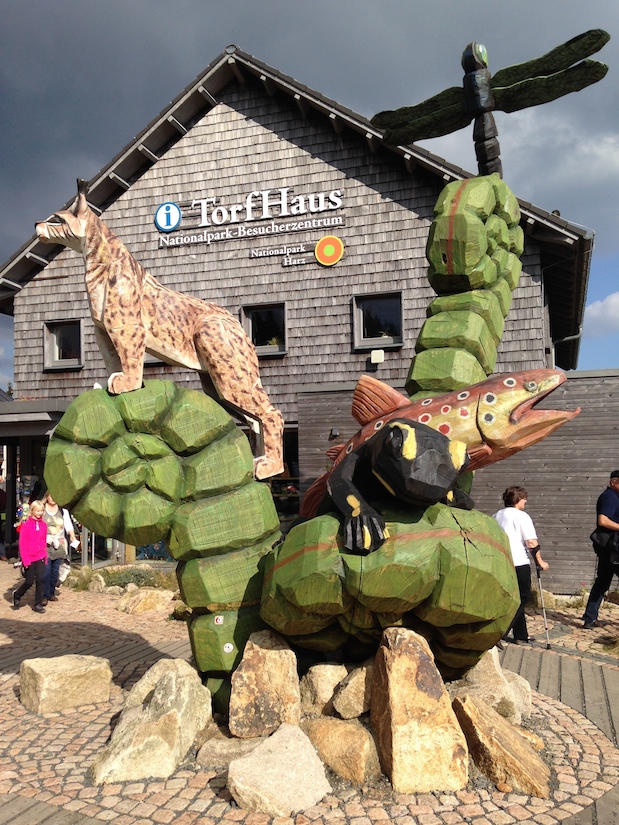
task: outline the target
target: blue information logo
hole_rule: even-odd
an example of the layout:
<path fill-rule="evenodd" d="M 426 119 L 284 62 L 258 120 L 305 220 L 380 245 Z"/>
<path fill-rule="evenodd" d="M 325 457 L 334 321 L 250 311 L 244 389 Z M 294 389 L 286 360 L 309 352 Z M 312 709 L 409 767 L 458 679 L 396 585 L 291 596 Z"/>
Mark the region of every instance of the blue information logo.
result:
<path fill-rule="evenodd" d="M 181 222 L 182 216 L 181 210 L 177 204 L 173 202 L 165 202 L 158 207 L 154 216 L 154 223 L 161 232 L 171 232 L 178 228 Z"/>

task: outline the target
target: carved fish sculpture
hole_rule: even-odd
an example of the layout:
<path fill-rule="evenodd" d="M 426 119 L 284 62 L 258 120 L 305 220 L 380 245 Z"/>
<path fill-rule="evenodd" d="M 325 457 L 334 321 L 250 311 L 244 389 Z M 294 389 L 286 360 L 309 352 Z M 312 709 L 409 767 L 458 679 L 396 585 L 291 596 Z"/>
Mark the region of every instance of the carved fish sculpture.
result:
<path fill-rule="evenodd" d="M 361 377 L 353 395 L 353 416 L 362 427 L 346 444 L 333 447 L 327 453 L 334 461 L 333 467 L 309 488 L 303 500 L 300 515 L 309 518 L 314 517 L 327 491 L 330 476 L 342 461 L 394 419 L 403 418 L 427 425 L 453 440 L 465 443 L 469 461 L 467 470 L 475 470 L 490 465 L 540 441 L 559 427 L 579 414 L 581 408 L 571 411 L 534 409 L 534 405 L 566 381 L 565 374 L 558 370 L 533 370 L 525 372 L 501 374 L 464 389 L 410 401 L 390 386 L 367 375 Z"/>

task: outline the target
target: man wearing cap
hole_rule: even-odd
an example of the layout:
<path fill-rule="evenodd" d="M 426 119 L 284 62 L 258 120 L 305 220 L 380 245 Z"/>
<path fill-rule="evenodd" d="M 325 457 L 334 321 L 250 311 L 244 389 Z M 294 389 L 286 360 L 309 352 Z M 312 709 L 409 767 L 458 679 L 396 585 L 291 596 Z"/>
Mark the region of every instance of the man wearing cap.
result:
<path fill-rule="evenodd" d="M 601 535 L 610 534 L 610 542 L 605 547 L 593 542 L 594 551 L 598 557 L 597 575 L 590 592 L 588 601 L 583 618 L 585 629 L 592 629 L 598 626 L 597 616 L 605 593 L 609 590 L 613 575 L 619 575 L 619 566 L 614 565 L 610 558 L 611 550 L 614 544 L 615 534 L 619 532 L 619 469 L 610 473 L 609 485 L 597 500 L 597 527 L 600 531 Z"/>

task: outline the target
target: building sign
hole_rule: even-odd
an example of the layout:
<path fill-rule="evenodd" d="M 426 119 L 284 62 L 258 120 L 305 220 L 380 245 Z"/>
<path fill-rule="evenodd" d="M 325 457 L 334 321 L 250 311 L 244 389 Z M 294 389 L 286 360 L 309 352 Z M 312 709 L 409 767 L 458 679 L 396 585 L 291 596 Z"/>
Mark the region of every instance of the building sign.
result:
<path fill-rule="evenodd" d="M 160 230 L 159 247 L 180 246 L 203 243 L 208 244 L 242 238 L 256 238 L 340 226 L 344 224 L 342 216 L 329 214 L 343 206 L 343 198 L 341 189 L 295 195 L 288 186 L 277 189 L 255 190 L 247 194 L 238 204 L 223 205 L 214 197 L 194 198 L 186 211 L 190 213 L 187 219 L 179 205 L 171 201 L 160 204 L 155 213 L 155 225 Z M 189 222 L 189 227 L 180 225 Z"/>

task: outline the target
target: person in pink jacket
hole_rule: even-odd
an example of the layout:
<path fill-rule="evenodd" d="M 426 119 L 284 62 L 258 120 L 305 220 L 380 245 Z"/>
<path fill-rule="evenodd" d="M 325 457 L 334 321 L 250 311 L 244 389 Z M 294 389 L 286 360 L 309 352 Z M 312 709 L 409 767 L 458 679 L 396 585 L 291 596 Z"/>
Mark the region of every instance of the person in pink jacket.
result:
<path fill-rule="evenodd" d="M 47 525 L 43 519 L 45 507 L 42 501 L 36 500 L 30 504 L 28 519 L 18 527 L 19 537 L 19 552 L 22 563 L 25 569 L 25 580 L 13 593 L 13 609 L 20 609 L 20 599 L 36 581 L 34 611 L 38 613 L 44 613 L 45 609 L 42 603 L 44 599 L 44 586 L 45 570 L 48 556 L 47 549 Z"/>

